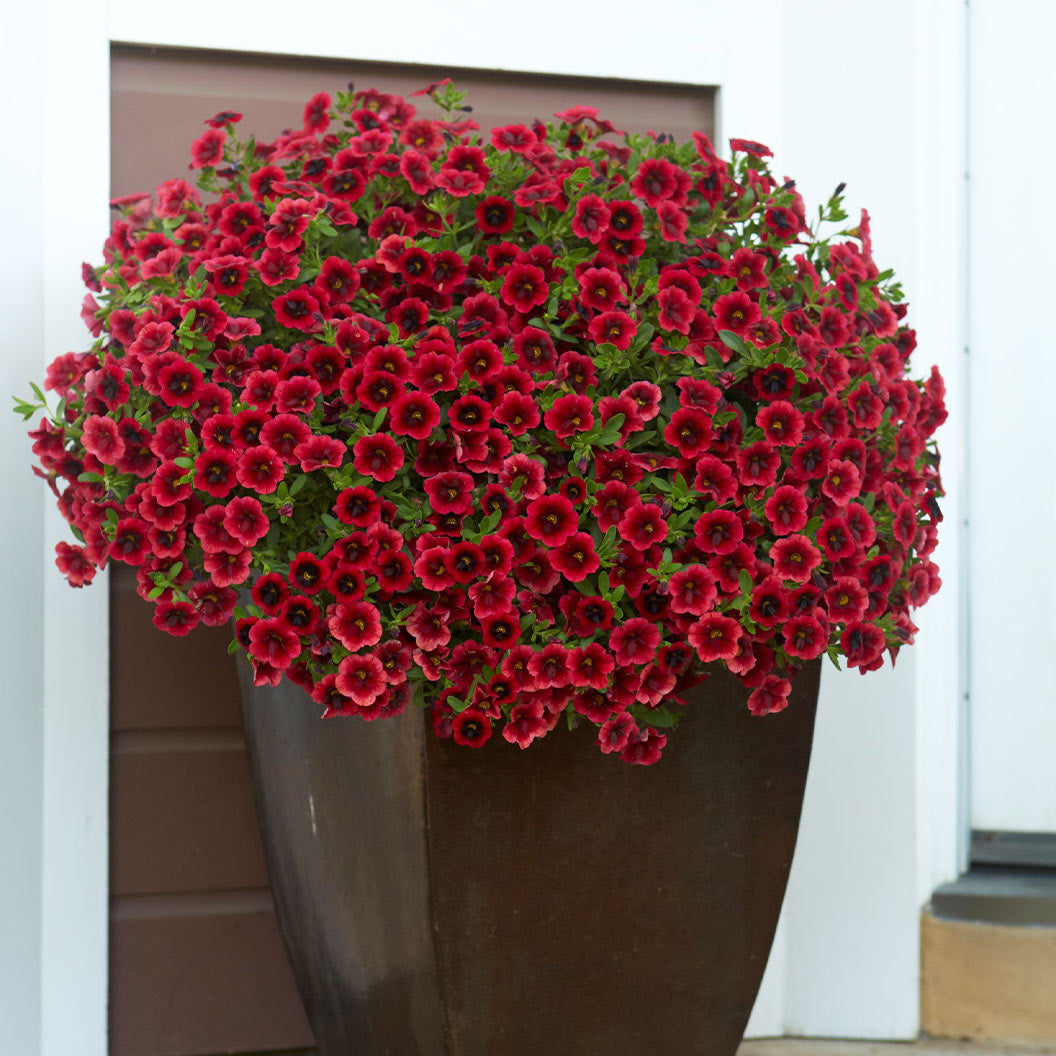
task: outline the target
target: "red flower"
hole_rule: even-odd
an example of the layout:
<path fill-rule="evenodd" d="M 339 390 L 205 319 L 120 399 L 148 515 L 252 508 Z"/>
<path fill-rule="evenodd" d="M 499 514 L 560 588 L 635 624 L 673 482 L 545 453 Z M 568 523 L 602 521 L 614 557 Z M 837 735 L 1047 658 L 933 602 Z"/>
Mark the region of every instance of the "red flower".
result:
<path fill-rule="evenodd" d="M 749 615 L 760 627 L 767 628 L 775 627 L 786 619 L 789 613 L 790 596 L 781 579 L 775 576 L 769 576 L 754 587 L 749 608 Z"/>
<path fill-rule="evenodd" d="M 674 412 L 664 431 L 664 438 L 672 446 L 677 448 L 683 457 L 692 458 L 703 453 L 710 446 L 713 436 L 710 416 L 695 408 L 680 408 Z"/>
<path fill-rule="evenodd" d="M 306 552 L 300 552 L 290 561 L 289 580 L 292 585 L 306 594 L 313 595 L 319 591 L 325 585 L 325 568 L 321 561 L 313 554 Z"/>
<path fill-rule="evenodd" d="M 559 440 L 564 440 L 576 433 L 590 430 L 594 425 L 593 401 L 587 396 L 573 394 L 559 397 L 545 414 L 543 419 L 546 428 L 554 432 Z"/>
<path fill-rule="evenodd" d="M 545 303 L 549 295 L 549 289 L 544 272 L 540 268 L 530 264 L 517 263 L 511 266 L 506 273 L 500 293 L 503 302 L 523 313 L 527 313 L 532 309 Z"/>
<path fill-rule="evenodd" d="M 492 406 L 478 396 L 470 394 L 457 398 L 448 410 L 448 417 L 452 428 L 461 432 L 473 433 L 482 432 L 488 429 L 492 413 Z"/>
<path fill-rule="evenodd" d="M 482 549 L 474 543 L 463 540 L 456 544 L 444 553 L 444 561 L 446 569 L 453 579 L 460 583 L 467 584 L 471 582 L 485 571 L 485 557 Z"/>
<path fill-rule="evenodd" d="M 334 685 L 340 693 L 360 707 L 368 708 L 374 706 L 387 690 L 385 671 L 379 659 L 373 655 L 352 654 L 340 661 Z"/>
<path fill-rule="evenodd" d="M 775 484 L 777 471 L 781 463 L 781 457 L 777 450 L 765 441 L 758 441 L 736 452 L 736 461 L 741 483 L 747 486 L 765 487 Z"/>
<path fill-rule="evenodd" d="M 493 128 L 491 135 L 491 143 L 499 151 L 510 151 L 521 154 L 527 153 L 537 142 L 536 138 L 528 127 L 521 123 Z"/>
<path fill-rule="evenodd" d="M 587 268 L 579 276 L 579 298 L 586 307 L 602 311 L 607 311 L 618 303 L 626 300 L 626 296 L 622 288 L 622 281 L 619 273 L 609 268 Z"/>
<path fill-rule="evenodd" d="M 199 617 L 193 606 L 189 602 L 171 601 L 158 601 L 155 608 L 152 621 L 154 626 L 171 635 L 181 637 L 186 636 L 199 623 Z"/>
<path fill-rule="evenodd" d="M 326 92 L 320 92 L 313 96 L 306 105 L 303 114 L 303 122 L 305 131 L 320 134 L 326 131 L 330 122 L 329 110 L 332 100 Z"/>
<path fill-rule="evenodd" d="M 237 461 L 233 453 L 223 448 L 211 448 L 198 455 L 195 461 L 195 471 L 194 486 L 216 498 L 226 497 L 237 483 L 236 477 Z"/>
<path fill-rule="evenodd" d="M 569 661 L 569 651 L 556 642 L 545 646 L 541 651 L 533 653 L 528 661 L 528 672 L 535 689 L 559 688 L 568 685 L 570 680 Z"/>
<path fill-rule="evenodd" d="M 59 546 L 56 563 L 76 586 L 111 559 L 137 565 L 137 592 L 154 596 L 157 625 L 177 635 L 230 620 L 244 583 L 253 615 L 235 621 L 258 685 L 289 680 L 311 692 L 325 714 L 388 718 L 420 694 L 438 736 L 481 745 L 495 726 L 522 748 L 555 727 L 564 709 L 599 727 L 598 749 L 642 766 L 657 761 L 666 739 L 647 714 L 718 662 L 752 691 L 750 710 L 761 714 L 785 708 L 795 665 L 834 647 L 863 672 L 914 639 L 910 611 L 940 587 L 935 552 L 942 492 L 932 434 L 946 416 L 942 378 L 910 379 L 905 362 L 917 343 L 889 275 L 873 262 L 867 213 L 855 229 L 819 243 L 793 182 L 774 179 L 764 145 L 736 139 L 731 167 L 699 132 L 687 147 L 654 133 L 634 153 L 592 106 L 562 109 L 555 125 L 506 125 L 482 140 L 475 121 L 457 108 L 434 120 L 392 93 L 350 88 L 338 106 L 347 130 L 332 131 L 332 98 L 319 92 L 297 126 L 257 149 L 225 154 L 237 113 L 218 112 L 191 150 L 207 203 L 182 179 L 113 202 L 119 212 L 98 266 L 84 265 L 82 317 L 96 341 L 91 350 L 59 356 L 46 373 L 62 412 L 31 432 L 34 454 L 81 546 Z M 425 90 L 441 101 L 456 97 L 439 82 Z"/>
<path fill-rule="evenodd" d="M 194 141 L 191 148 L 192 160 L 190 168 L 201 168 L 215 166 L 223 160 L 223 150 L 227 135 L 223 129 L 211 128 Z"/>
<path fill-rule="evenodd" d="M 822 493 L 832 500 L 837 506 L 845 506 L 860 494 L 861 486 L 861 480 L 858 468 L 855 464 L 847 460 L 837 459 L 829 461 L 827 468 L 827 474 L 821 486 Z"/>
<path fill-rule="evenodd" d="M 494 420 L 504 426 L 512 436 L 520 436 L 539 425 L 541 418 L 537 404 L 531 396 L 515 391 L 504 393 L 495 410 Z"/>
<path fill-rule="evenodd" d="M 660 643 L 660 632 L 654 624 L 642 617 L 632 617 L 612 630 L 608 643 L 617 664 L 622 665 L 634 664 L 638 665 L 651 662 Z"/>
<path fill-rule="evenodd" d="M 693 323 L 696 307 L 684 291 L 679 286 L 670 286 L 660 291 L 656 297 L 659 309 L 658 320 L 660 328 L 667 331 L 675 331 L 688 335 Z"/>
<path fill-rule="evenodd" d="M 632 735 L 627 744 L 621 751 L 621 760 L 633 765 L 652 765 L 659 761 L 661 753 L 667 742 L 667 737 L 652 727 L 648 727 Z"/>
<path fill-rule="evenodd" d="M 568 658 L 570 673 L 570 685 L 580 687 L 590 687 L 600 691 L 606 689 L 609 683 L 609 677 L 615 665 L 615 661 L 598 642 L 593 642 L 584 647 L 579 647 L 571 651 Z M 606 711 L 612 711 L 610 706 Z"/>
<path fill-rule="evenodd" d="M 95 576 L 96 568 L 88 557 L 84 548 L 79 546 L 73 546 L 61 540 L 56 546 L 56 565 L 61 573 L 65 576 L 72 587 L 80 587 L 91 583 Z"/>
<path fill-rule="evenodd" d="M 634 193 L 645 201 L 648 206 L 655 208 L 662 201 L 676 195 L 679 189 L 678 175 L 681 170 L 664 158 L 649 158 L 642 161 L 631 183 L 631 188 Z"/>
<path fill-rule="evenodd" d="M 277 297 L 272 303 L 276 322 L 285 327 L 305 331 L 315 329 L 318 325 L 316 316 L 320 309 L 319 301 L 306 289 L 297 289 Z"/>
<path fill-rule="evenodd" d="M 269 573 L 260 577 L 253 585 L 251 593 L 254 602 L 262 607 L 267 614 L 273 616 L 278 615 L 282 605 L 290 595 L 289 586 L 285 579 L 276 573 Z"/>
<path fill-rule="evenodd" d="M 159 371 L 157 378 L 161 398 L 168 406 L 190 408 L 198 401 L 204 380 L 202 372 L 196 366 L 177 356 Z"/>
<path fill-rule="evenodd" d="M 483 711 L 475 707 L 470 707 L 453 717 L 451 724 L 453 738 L 457 744 L 478 748 L 483 746 L 490 737 L 492 732 L 492 725 L 490 720 Z"/>
<path fill-rule="evenodd" d="M 748 709 L 754 716 L 759 716 L 781 712 L 788 706 L 788 700 L 791 690 L 790 682 L 775 675 L 767 675 L 763 683 L 752 692 L 748 700 Z"/>
<path fill-rule="evenodd" d="M 351 601 L 338 604 L 328 620 L 328 627 L 332 635 L 346 648 L 354 652 L 366 647 L 376 645 L 382 638 L 382 627 L 380 615 L 376 607 L 366 601 Z"/>
<path fill-rule="evenodd" d="M 745 152 L 755 157 L 761 158 L 772 157 L 772 151 L 767 147 L 759 142 L 743 139 L 732 138 L 729 140 L 731 151 L 736 152 Z"/>
<path fill-rule="evenodd" d="M 783 633 L 785 648 L 789 655 L 806 660 L 814 659 L 824 652 L 828 643 L 828 628 L 813 616 L 796 616 L 789 620 L 783 628 Z"/>
<path fill-rule="evenodd" d="M 734 292 L 720 297 L 716 300 L 713 311 L 715 328 L 720 331 L 727 330 L 737 334 L 742 333 L 761 318 L 761 311 L 758 304 L 743 292 Z"/>
<path fill-rule="evenodd" d="M 236 479 L 240 485 L 259 494 L 271 494 L 276 490 L 285 473 L 285 466 L 275 450 L 268 446 L 260 445 L 242 451 L 239 457 L 236 473 Z"/>
<path fill-rule="evenodd" d="M 459 514 L 468 513 L 472 506 L 471 496 L 473 485 L 472 477 L 464 473 L 453 471 L 438 474 L 424 481 L 424 489 L 434 512 L 440 514 L 454 513 Z"/>
<path fill-rule="evenodd" d="M 142 564 L 147 556 L 147 541 L 148 523 L 138 518 L 124 518 L 117 522 L 114 537 L 109 545 L 108 552 L 109 556 L 126 564 L 134 566 Z"/>
<path fill-rule="evenodd" d="M 307 473 L 324 468 L 340 468 L 346 449 L 346 445 L 334 437 L 314 435 L 295 446 L 293 453 L 294 457 L 298 461 L 302 472 Z"/>
<path fill-rule="evenodd" d="M 510 609 L 505 611 L 493 613 L 484 617 L 480 620 L 482 631 L 482 639 L 485 645 L 502 650 L 510 649 L 516 643 L 520 633 L 520 617 Z"/>
<path fill-rule="evenodd" d="M 744 530 L 742 522 L 733 511 L 717 509 L 700 515 L 694 527 L 694 533 L 697 545 L 702 552 L 721 555 L 732 553 L 743 538 Z"/>
<path fill-rule="evenodd" d="M 581 582 L 600 567 L 600 561 L 594 549 L 592 536 L 584 532 L 575 532 L 559 546 L 549 551 L 548 558 L 552 568 L 571 582 Z"/>
<path fill-rule="evenodd" d="M 840 649 L 846 657 L 849 666 L 867 669 L 881 658 L 886 643 L 883 631 L 873 624 L 856 621 L 851 621 L 847 625 L 840 639 Z"/>
<path fill-rule="evenodd" d="M 786 485 L 777 488 L 765 504 L 765 514 L 775 534 L 784 535 L 799 531 L 807 524 L 807 506 L 806 497 L 801 489 L 790 485 Z"/>
<path fill-rule="evenodd" d="M 386 434 L 375 434 L 370 436 L 362 437 L 353 444 L 354 464 L 356 471 L 381 483 L 391 481 L 404 462 L 404 454 L 401 448 Z"/>
<path fill-rule="evenodd" d="M 830 618 L 835 621 L 848 622 L 860 620 L 868 608 L 868 595 L 865 589 L 854 577 L 839 577 L 824 593 L 825 604 Z"/>
<path fill-rule="evenodd" d="M 620 712 L 611 719 L 601 724 L 598 734 L 598 742 L 600 750 L 604 753 L 620 752 L 626 747 L 632 736 L 638 734 L 638 729 L 631 715 L 626 712 Z"/>
<path fill-rule="evenodd" d="M 270 523 L 258 501 L 251 497 L 236 497 L 228 502 L 225 508 L 223 524 L 226 531 L 235 539 L 245 547 L 252 547 L 268 533 Z"/>
<path fill-rule="evenodd" d="M 730 659 L 736 655 L 742 631 L 736 620 L 712 611 L 701 616 L 689 627 L 688 640 L 702 662 L 707 663 L 721 659 Z"/>
<path fill-rule="evenodd" d="M 530 701 L 517 704 L 511 708 L 509 718 L 502 730 L 503 738 L 511 743 L 516 743 L 521 749 L 525 749 L 535 740 L 545 735 L 547 727 L 543 714 L 541 702 Z"/>
<path fill-rule="evenodd" d="M 502 196 L 495 195 L 484 199 L 476 206 L 475 215 L 479 228 L 484 234 L 505 234 L 513 228 L 515 216 L 514 204 Z"/>
<path fill-rule="evenodd" d="M 612 344 L 621 351 L 628 350 L 637 332 L 637 326 L 631 316 L 622 311 L 605 311 L 595 315 L 591 320 L 588 329 L 588 333 L 592 340 L 599 344 L 604 343 Z"/>
<path fill-rule="evenodd" d="M 118 432 L 118 424 L 112 419 L 90 414 L 84 421 L 82 441 L 86 450 L 106 465 L 115 465 L 124 453 L 125 445 Z"/>
<path fill-rule="evenodd" d="M 659 221 L 661 238 L 666 241 L 686 244 L 686 233 L 689 222 L 689 217 L 684 210 L 672 202 L 663 200 L 656 208 L 657 217 Z"/>
<path fill-rule="evenodd" d="M 638 550 L 647 551 L 651 546 L 662 543 L 668 536 L 668 526 L 659 505 L 650 503 L 635 505 L 626 510 L 619 522 L 618 531 L 621 538 L 629 545 Z"/>
<path fill-rule="evenodd" d="M 290 666 L 300 653 L 301 647 L 300 637 L 278 618 L 269 618 L 256 621 L 249 629 L 250 655 L 255 659 L 283 671 Z"/>
<path fill-rule="evenodd" d="M 717 596 L 716 580 L 710 571 L 701 565 L 691 565 L 673 574 L 668 584 L 671 598 L 671 611 L 693 615 L 702 615 L 711 609 Z"/>
<path fill-rule="evenodd" d="M 770 549 L 769 553 L 775 572 L 780 578 L 800 583 L 806 583 L 814 569 L 821 563 L 821 555 L 806 536 L 799 534 L 792 534 L 776 541 Z"/>
<path fill-rule="evenodd" d="M 572 221 L 572 231 L 578 237 L 587 240 L 596 245 L 602 241 L 608 229 L 611 213 L 605 202 L 598 195 L 588 194 L 577 202 L 575 214 Z"/>
<path fill-rule="evenodd" d="M 565 497 L 549 495 L 538 498 L 529 503 L 526 514 L 525 526 L 529 535 L 548 546 L 560 546 L 578 529 L 579 521 L 573 505 Z"/>
<path fill-rule="evenodd" d="M 399 435 L 409 436 L 417 440 L 424 440 L 440 422 L 440 408 L 431 397 L 420 392 L 401 395 L 394 403 L 390 418 L 390 426 L 393 432 Z"/>
<path fill-rule="evenodd" d="M 857 548 L 847 526 L 846 520 L 841 516 L 834 516 L 823 521 L 817 535 L 818 541 L 829 560 L 836 561 L 850 557 L 856 552 Z"/>

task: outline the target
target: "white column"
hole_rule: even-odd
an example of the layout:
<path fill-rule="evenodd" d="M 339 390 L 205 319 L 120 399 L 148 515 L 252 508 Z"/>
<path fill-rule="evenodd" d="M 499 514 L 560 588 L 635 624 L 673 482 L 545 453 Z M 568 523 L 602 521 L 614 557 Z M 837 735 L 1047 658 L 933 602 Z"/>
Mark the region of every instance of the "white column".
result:
<path fill-rule="evenodd" d="M 108 825 L 108 586 L 105 574 L 87 588 L 72 591 L 53 565 L 55 541 L 71 537 L 48 494 L 43 543 L 44 634 L 43 639 L 43 858 L 41 964 L 41 1056 L 107 1056 Z M 47 137 L 44 146 L 44 278 L 42 322 L 45 358 L 88 347 L 91 339 L 78 314 L 85 291 L 80 274 L 82 260 L 98 263 L 109 226 L 109 51 L 105 4 L 99 0 L 52 0 L 46 5 L 44 75 L 36 92 L 19 91 L 22 101 L 42 110 Z"/>
<path fill-rule="evenodd" d="M 43 484 L 29 472 L 28 426 L 10 412 L 10 394 L 29 395 L 28 380 L 40 376 L 43 359 L 43 247 L 41 233 L 43 214 L 44 129 L 35 96 L 42 81 L 43 31 L 41 11 L 27 6 L 20 14 L 19 32 L 0 35 L 0 92 L 5 100 L 19 100 L 19 105 L 5 107 L 4 137 L 8 146 L 0 170 L 0 200 L 5 201 L 5 250 L 0 256 L 0 289 L 4 296 L 3 353 L 0 357 L 0 449 L 5 454 L 0 463 L 0 660 L 4 687 L 0 699 L 0 849 L 4 864 L 0 872 L 0 1021 L 10 1051 L 32 1055 L 39 1051 L 40 1017 L 41 841 L 43 738 L 43 574 L 39 553 L 43 522 Z"/>

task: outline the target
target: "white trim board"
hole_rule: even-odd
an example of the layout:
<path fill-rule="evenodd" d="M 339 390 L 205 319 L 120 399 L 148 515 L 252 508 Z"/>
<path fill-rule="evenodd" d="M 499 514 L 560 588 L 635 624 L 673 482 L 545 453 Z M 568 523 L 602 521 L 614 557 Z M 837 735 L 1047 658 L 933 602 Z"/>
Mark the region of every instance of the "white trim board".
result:
<path fill-rule="evenodd" d="M 105 234 L 108 173 L 108 42 L 191 47 L 719 85 L 719 139 L 734 134 L 761 139 L 775 149 L 778 173 L 795 175 L 808 203 L 815 203 L 845 179 L 850 203 L 870 207 L 879 258 L 895 267 L 913 296 L 912 317 L 922 337 L 916 370 L 941 362 L 955 407 L 961 390 L 960 335 L 948 320 L 962 316 L 963 290 L 935 261 L 964 228 L 948 179 L 959 164 L 962 6 L 958 0 L 895 0 L 882 11 L 832 0 L 761 0 L 750 9 L 713 0 L 653 0 L 646 17 L 640 4 L 615 0 L 603 7 L 539 0 L 529 12 L 475 0 L 436 5 L 404 0 L 397 30 L 387 8 L 324 0 L 306 18 L 292 18 L 277 0 L 260 0 L 252 8 L 187 0 L 177 20 L 164 5 L 132 0 L 46 0 L 44 22 L 10 75 L 12 108 L 44 96 L 44 137 L 26 122 L 28 142 L 41 144 L 43 190 L 22 222 L 28 247 L 43 261 L 44 286 L 30 267 L 12 275 L 4 291 L 25 308 L 25 333 L 44 326 L 45 346 L 29 357 L 39 368 L 57 353 L 84 345 L 78 314 L 80 261 L 97 253 Z M 917 1033 L 917 911 L 933 885 L 957 873 L 957 686 L 959 583 L 956 535 L 947 530 L 940 555 L 946 589 L 925 611 L 919 646 L 897 668 L 865 679 L 826 671 L 800 844 L 775 952 L 751 1026 L 754 1033 L 909 1037 Z M 107 932 L 107 621 L 105 581 L 81 593 L 67 590 L 50 562 L 58 516 L 49 511 L 43 560 L 24 571 L 27 599 L 43 598 L 43 613 L 9 595 L 0 614 L 31 670 L 24 687 L 24 822 L 0 816 L 33 855 L 23 831 L 43 817 L 40 867 L 24 862 L 22 889 L 13 892 L 10 911 L 41 925 L 39 1020 L 14 1006 L 4 1022 L 26 1024 L 16 1050 L 27 1054 L 105 1056 Z M 941 436 L 946 459 L 947 529 L 957 522 L 960 443 L 949 426 Z M 24 539 L 40 538 L 42 496 L 20 483 L 30 500 L 17 530 Z M 16 968 L 32 972 L 31 943 L 24 942 L 26 956 Z M 19 359 L 13 384 L 29 367 Z"/>

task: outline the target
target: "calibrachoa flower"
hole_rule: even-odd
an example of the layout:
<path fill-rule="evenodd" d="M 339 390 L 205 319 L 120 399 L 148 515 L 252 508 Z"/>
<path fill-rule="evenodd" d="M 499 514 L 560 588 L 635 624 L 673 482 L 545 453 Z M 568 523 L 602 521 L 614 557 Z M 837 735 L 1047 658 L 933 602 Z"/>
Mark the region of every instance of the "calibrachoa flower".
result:
<path fill-rule="evenodd" d="M 159 628 L 176 636 L 231 620 L 261 685 L 289 677 L 308 689 L 324 715 L 376 719 L 400 713 L 410 701 L 431 710 L 433 731 L 471 749 L 504 741 L 524 748 L 553 732 L 561 719 L 596 726 L 598 750 L 636 765 L 656 762 L 681 709 L 666 702 L 723 666 L 752 690 L 747 707 L 760 716 L 785 709 L 797 667 L 826 653 L 866 672 L 913 639 L 910 611 L 939 589 L 934 550 L 942 489 L 933 435 L 946 416 L 942 378 L 912 379 L 906 365 L 916 343 L 897 284 L 872 261 L 868 216 L 834 239 L 820 232 L 823 222 L 847 226 L 838 191 L 812 228 L 794 183 L 774 180 L 763 144 L 733 139 L 727 163 L 700 132 L 688 143 L 622 133 L 578 107 L 541 122 L 481 131 L 447 80 L 425 91 L 440 110 L 421 114 L 411 101 L 371 90 L 313 96 L 302 124 L 268 143 L 238 139 L 238 114 L 222 110 L 188 151 L 198 191 L 180 178 L 114 203 L 121 211 L 98 267 L 84 266 L 89 347 L 56 358 L 43 385 L 64 401 L 52 415 L 40 390 L 17 410 L 49 414 L 32 432 L 33 451 L 77 542 L 58 544 L 57 565 L 73 586 L 85 586 L 109 559 L 134 566 Z"/>

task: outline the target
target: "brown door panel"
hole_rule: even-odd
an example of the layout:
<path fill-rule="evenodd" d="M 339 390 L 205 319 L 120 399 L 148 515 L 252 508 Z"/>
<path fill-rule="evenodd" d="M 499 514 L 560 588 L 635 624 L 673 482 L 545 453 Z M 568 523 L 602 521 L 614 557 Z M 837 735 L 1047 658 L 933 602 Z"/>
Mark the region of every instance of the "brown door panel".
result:
<path fill-rule="evenodd" d="M 273 917 L 244 755 L 237 685 L 225 630 L 198 629 L 185 639 L 169 638 L 151 626 L 151 607 L 136 596 L 133 573 L 119 566 L 111 577 L 111 858 L 110 1049 L 112 1056 L 181 1056 L 278 1050 L 308 1046 L 312 1040 Z M 695 129 L 713 133 L 715 90 L 701 86 L 644 85 L 621 81 L 182 50 L 114 46 L 111 67 L 112 195 L 151 191 L 160 181 L 188 174 L 189 145 L 202 132 L 204 119 L 225 108 L 244 113 L 244 129 L 264 139 L 301 124 L 304 103 L 320 89 L 334 93 L 348 83 L 406 94 L 448 74 L 467 91 L 481 126 L 526 122 L 575 104 L 594 105 L 619 128 L 669 132 L 684 140 Z M 416 99 L 420 112 L 432 113 L 430 100 Z"/>

